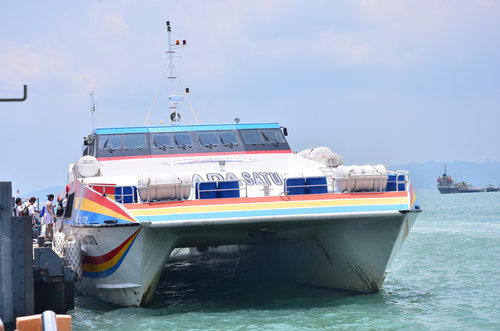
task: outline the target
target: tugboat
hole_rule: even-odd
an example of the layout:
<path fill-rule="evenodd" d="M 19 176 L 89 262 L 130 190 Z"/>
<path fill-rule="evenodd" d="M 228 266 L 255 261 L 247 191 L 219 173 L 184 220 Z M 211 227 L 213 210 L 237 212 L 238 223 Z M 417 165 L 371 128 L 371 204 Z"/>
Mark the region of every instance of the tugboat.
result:
<path fill-rule="evenodd" d="M 469 183 L 462 181 L 456 183 L 452 177 L 447 175 L 446 170 L 446 163 L 444 166 L 444 171 L 443 175 L 437 178 L 437 188 L 442 194 L 457 193 L 468 193 L 483 192 L 487 190 L 484 188 L 480 188 L 472 187 Z"/>
<path fill-rule="evenodd" d="M 232 257 L 236 266 L 256 256 L 261 268 L 299 283 L 367 293 L 379 291 L 394 260 L 421 210 L 407 171 L 389 171 L 382 165 L 345 166 L 337 155 L 324 147 L 293 153 L 286 139 L 289 131 L 277 123 L 242 123 L 237 119 L 232 123 L 210 124 L 183 124 L 179 122 L 178 107 L 185 94 L 175 93 L 170 96 L 173 123 L 153 126 L 95 128 L 84 140 L 84 155 L 69 167 L 68 200 L 63 219 L 63 231 L 67 239 L 63 249 L 77 275 L 76 286 L 85 294 L 124 306 L 144 306 L 151 300 L 167 261 L 173 257 L 198 256 L 215 265 L 221 255 Z M 177 45 L 170 42 L 170 25 L 167 21 L 171 78 L 175 78 L 172 61 L 173 48 Z"/>

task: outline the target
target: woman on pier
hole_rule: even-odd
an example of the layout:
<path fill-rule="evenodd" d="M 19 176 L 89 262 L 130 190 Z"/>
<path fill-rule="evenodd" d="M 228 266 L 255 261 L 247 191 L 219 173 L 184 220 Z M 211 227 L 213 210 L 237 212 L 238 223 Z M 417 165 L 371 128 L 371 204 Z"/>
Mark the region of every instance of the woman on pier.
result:
<path fill-rule="evenodd" d="M 46 225 L 45 236 L 47 238 L 51 240 L 52 240 L 53 234 L 53 224 L 56 218 L 53 210 L 53 206 L 52 202 L 54 199 L 54 195 L 52 194 L 47 195 L 48 201 L 46 204 L 45 208 L 45 212 L 42 219 L 42 223 Z"/>

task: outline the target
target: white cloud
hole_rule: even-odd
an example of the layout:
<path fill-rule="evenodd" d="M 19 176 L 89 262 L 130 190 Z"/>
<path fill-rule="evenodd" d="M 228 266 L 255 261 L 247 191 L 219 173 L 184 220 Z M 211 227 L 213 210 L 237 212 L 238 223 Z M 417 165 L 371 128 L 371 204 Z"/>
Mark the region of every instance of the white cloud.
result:
<path fill-rule="evenodd" d="M 108 7 L 105 3 L 101 3 L 91 8 L 90 14 L 92 21 L 93 31 L 97 30 L 99 33 L 99 35 L 109 35 L 125 37 L 126 36 L 130 36 L 130 32 L 123 14 L 114 7 Z"/>
<path fill-rule="evenodd" d="M 24 84 L 42 81 L 48 76 L 53 77 L 63 75 L 67 67 L 67 57 L 63 54 L 57 51 L 44 49 L 38 50 L 34 45 L 18 45 L 10 41 L 3 41 L 3 48 L 0 54 L 0 83 L 9 86 L 17 86 L 20 84 Z"/>

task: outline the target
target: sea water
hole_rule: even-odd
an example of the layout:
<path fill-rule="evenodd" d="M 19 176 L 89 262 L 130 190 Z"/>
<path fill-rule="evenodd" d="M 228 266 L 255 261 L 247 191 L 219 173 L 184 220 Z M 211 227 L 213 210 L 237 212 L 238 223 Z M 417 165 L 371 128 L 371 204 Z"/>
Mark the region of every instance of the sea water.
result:
<path fill-rule="evenodd" d="M 161 280 L 152 303 L 147 308 L 124 308 L 106 304 L 95 298 L 77 297 L 75 309 L 69 312 L 73 319 L 73 330 L 319 330 L 369 330 L 376 329 L 399 330 L 438 330 L 449 329 L 500 330 L 500 192 L 457 194 L 442 195 L 437 192 L 417 192 L 419 201 L 423 209 L 393 265 L 381 291 L 375 294 L 357 294 L 286 283 L 257 277 L 234 276 L 234 265 L 224 265 L 214 268 L 203 264 L 187 267 L 181 262 L 171 263 Z"/>

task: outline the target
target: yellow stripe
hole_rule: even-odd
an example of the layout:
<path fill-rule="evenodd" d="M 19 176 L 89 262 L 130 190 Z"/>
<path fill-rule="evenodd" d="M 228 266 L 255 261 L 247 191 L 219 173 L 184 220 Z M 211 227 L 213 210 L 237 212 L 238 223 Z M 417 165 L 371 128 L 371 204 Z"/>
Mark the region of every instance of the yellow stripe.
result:
<path fill-rule="evenodd" d="M 83 264 L 83 270 L 87 272 L 99 272 L 104 271 L 114 266 L 119 260 L 123 255 L 130 245 L 131 245 L 138 233 L 136 233 L 136 235 L 132 238 L 130 240 L 121 250 L 118 254 L 117 254 L 110 260 L 104 263 L 95 265 L 91 264 Z"/>
<path fill-rule="evenodd" d="M 116 212 L 93 201 L 89 199 L 85 198 L 83 198 L 81 208 L 81 210 L 102 214 L 109 216 L 113 218 L 117 218 L 122 220 L 131 221 L 131 220 Z"/>
<path fill-rule="evenodd" d="M 288 202 L 290 201 L 242 204 L 208 205 L 181 207 L 171 207 L 152 209 L 136 209 L 128 210 L 135 216 L 146 216 L 187 213 L 206 212 L 231 211 L 246 210 L 260 210 L 269 209 L 290 208 L 319 207 L 340 206 L 361 205 L 394 204 L 408 204 L 408 197 L 398 197 L 396 198 L 380 198 L 358 199 L 340 199 L 324 200 L 302 201 Z"/>
<path fill-rule="evenodd" d="M 411 204 L 410 208 L 414 208 L 413 207 L 416 201 L 416 197 L 413 187 L 411 187 Z"/>

